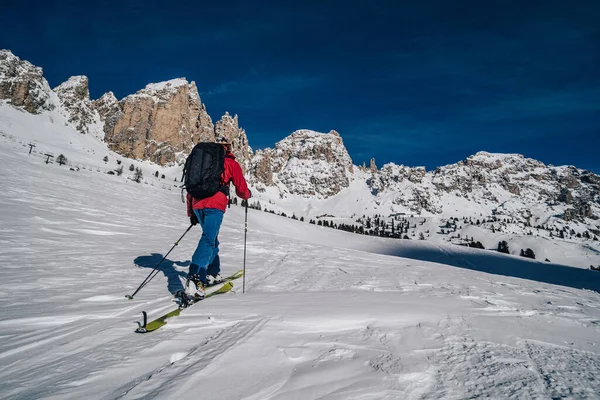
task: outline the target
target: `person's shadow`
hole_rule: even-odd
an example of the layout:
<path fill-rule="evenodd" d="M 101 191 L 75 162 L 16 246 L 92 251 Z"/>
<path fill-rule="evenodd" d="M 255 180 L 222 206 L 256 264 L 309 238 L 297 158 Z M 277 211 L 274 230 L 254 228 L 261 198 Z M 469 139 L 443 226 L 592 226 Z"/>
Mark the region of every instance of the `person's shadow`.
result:
<path fill-rule="evenodd" d="M 181 278 L 179 277 L 187 278 L 187 272 L 179 271 L 175 268 L 175 265 L 182 267 L 189 266 L 190 261 L 180 262 L 175 262 L 168 259 L 165 259 L 156 270 L 162 272 L 167 279 L 169 292 L 173 294 L 184 290 Z M 163 254 L 153 253 L 148 256 L 139 256 L 135 258 L 134 263 L 138 266 L 144 268 L 154 269 L 163 257 Z"/>

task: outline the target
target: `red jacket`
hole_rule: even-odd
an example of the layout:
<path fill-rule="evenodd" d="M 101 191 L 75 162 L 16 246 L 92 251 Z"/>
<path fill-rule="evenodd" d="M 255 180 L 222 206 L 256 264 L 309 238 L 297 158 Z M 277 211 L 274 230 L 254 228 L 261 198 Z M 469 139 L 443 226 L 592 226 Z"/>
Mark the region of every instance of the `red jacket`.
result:
<path fill-rule="evenodd" d="M 249 200 L 251 193 L 248 187 L 240 166 L 231 152 L 227 151 L 224 163 L 224 171 L 221 178 L 221 184 L 228 186 L 231 181 L 235 187 L 237 196 L 245 200 Z M 188 216 L 192 216 L 192 209 L 203 209 L 208 208 L 219 209 L 225 212 L 228 204 L 228 198 L 224 193 L 219 191 L 213 196 L 203 199 L 198 199 L 194 198 L 188 193 L 186 197 L 187 199 L 187 208 Z"/>

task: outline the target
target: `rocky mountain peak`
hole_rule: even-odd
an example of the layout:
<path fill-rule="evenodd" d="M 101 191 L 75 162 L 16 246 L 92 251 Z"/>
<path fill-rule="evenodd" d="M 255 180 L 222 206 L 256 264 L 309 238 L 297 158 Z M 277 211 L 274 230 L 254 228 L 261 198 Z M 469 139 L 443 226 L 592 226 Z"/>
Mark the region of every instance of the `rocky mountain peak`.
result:
<path fill-rule="evenodd" d="M 184 77 L 163 82 L 149 84 L 143 89 L 120 100 L 118 108 L 110 105 L 104 114 L 105 122 L 106 140 L 112 150 L 131 158 L 150 160 L 159 164 L 164 164 L 183 161 L 196 143 L 202 141 L 214 141 L 214 126 L 205 106 L 201 101 L 195 82 L 189 83 Z"/>
<path fill-rule="evenodd" d="M 52 89 L 57 95 L 68 122 L 74 125 L 79 132 L 85 134 L 89 133 L 90 127 L 97 119 L 97 115 L 90 99 L 88 78 L 85 76 L 72 76 L 67 81 Z"/>
<path fill-rule="evenodd" d="M 102 121 L 105 121 L 107 116 L 115 111 L 119 103 L 113 92 L 109 91 L 102 96 L 98 99 L 92 101 L 92 105 L 97 111 Z"/>
<path fill-rule="evenodd" d="M 371 158 L 370 162 L 369 169 L 371 173 L 376 173 L 378 170 L 376 163 L 374 158 Z"/>
<path fill-rule="evenodd" d="M 13 106 L 22 107 L 27 111 L 31 113 L 40 113 L 47 110 L 53 110 L 56 106 L 57 100 L 44 76 L 43 78 L 42 68 L 33 65 L 27 61 L 22 60 L 18 57 L 8 50 L 0 50 L 0 99 L 8 99 Z"/>
<path fill-rule="evenodd" d="M 239 127 L 238 118 L 237 114 L 233 117 L 227 112 L 215 123 L 215 138 L 226 138 L 232 145 L 234 154 L 245 172 L 249 168 L 252 155 L 252 150 L 249 146 L 247 136 L 245 130 Z"/>
<path fill-rule="evenodd" d="M 571 166 L 561 167 L 547 166 L 542 162 L 516 154 L 499 154 L 480 152 L 463 161 L 438 168 L 431 172 L 426 172 L 424 168 L 413 168 L 391 164 L 384 165 L 379 172 L 368 179 L 367 183 L 377 199 L 391 200 L 391 206 L 401 206 L 413 213 L 449 214 L 461 212 L 455 205 L 468 204 L 470 209 L 479 209 L 483 212 L 505 214 L 518 218 L 532 215 L 530 208 L 547 209 L 549 214 L 563 214 L 563 219 L 584 221 L 587 217 L 593 219 L 600 217 L 600 177 L 588 171 L 583 171 Z"/>
<path fill-rule="evenodd" d="M 268 149 L 257 151 L 252 161 L 252 172 L 257 184 L 269 186 L 277 185 L 287 193 L 324 198 L 332 196 L 349 186 L 353 170 L 352 161 L 343 143 L 341 136 L 336 132 L 322 133 L 310 130 L 297 130 L 289 136 L 276 144 L 274 149 Z"/>
<path fill-rule="evenodd" d="M 140 90 L 133 95 L 127 97 L 132 97 L 153 96 L 155 101 L 169 102 L 181 89 L 185 90 L 187 87 L 187 92 L 190 97 L 194 97 L 194 94 L 190 91 L 192 84 L 195 89 L 195 82 L 190 83 L 184 78 L 175 78 L 167 81 L 147 84 L 146 87 Z M 195 94 L 198 99 L 200 99 L 196 88 Z"/>
<path fill-rule="evenodd" d="M 99 99 L 92 101 L 92 106 L 98 114 L 101 122 L 104 124 L 103 129 L 104 133 L 112 132 L 117 121 L 122 115 L 121 109 L 118 101 L 113 92 L 109 91 L 99 98 Z"/>

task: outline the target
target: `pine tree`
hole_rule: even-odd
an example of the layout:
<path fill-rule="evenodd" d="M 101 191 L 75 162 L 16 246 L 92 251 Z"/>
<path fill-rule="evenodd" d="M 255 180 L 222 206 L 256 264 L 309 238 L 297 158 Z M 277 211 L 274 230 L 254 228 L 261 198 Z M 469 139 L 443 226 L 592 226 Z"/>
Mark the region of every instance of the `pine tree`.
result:
<path fill-rule="evenodd" d="M 135 170 L 134 179 L 133 179 L 136 183 L 140 183 L 142 178 L 143 178 L 143 173 L 141 169 L 139 168 L 135 168 Z"/>
<path fill-rule="evenodd" d="M 60 154 L 57 158 L 56 160 L 57 162 L 60 166 L 65 165 L 68 161 L 66 157 L 62 154 Z"/>
<path fill-rule="evenodd" d="M 502 241 L 498 243 L 497 251 L 502 253 L 509 254 L 509 247 L 507 242 L 506 241 Z"/>
<path fill-rule="evenodd" d="M 129 171 L 132 172 L 135 170 L 135 167 L 132 163 L 129 168 Z"/>
<path fill-rule="evenodd" d="M 106 164 L 109 160 L 109 157 L 107 156 L 106 155 L 103 159 L 103 160 Z"/>
<path fill-rule="evenodd" d="M 521 250 L 521 256 L 529 258 L 534 259 L 536 258 L 534 253 L 532 249 L 528 248 L 525 251 Z"/>
<path fill-rule="evenodd" d="M 121 164 L 120 167 L 114 171 L 116 172 L 117 176 L 121 176 L 123 172 L 123 167 Z"/>

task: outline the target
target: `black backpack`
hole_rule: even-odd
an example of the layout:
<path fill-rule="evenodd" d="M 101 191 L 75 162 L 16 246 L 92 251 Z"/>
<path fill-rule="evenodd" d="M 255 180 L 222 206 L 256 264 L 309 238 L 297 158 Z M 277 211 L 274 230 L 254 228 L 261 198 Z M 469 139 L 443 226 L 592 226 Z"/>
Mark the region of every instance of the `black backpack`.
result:
<path fill-rule="evenodd" d="M 228 187 L 221 185 L 221 177 L 224 170 L 224 162 L 226 154 L 224 146 L 218 143 L 206 142 L 196 144 L 186 160 L 182 178 L 183 186 L 191 196 L 197 199 L 203 199 L 212 196 L 218 192 L 221 191 L 228 195 Z"/>

